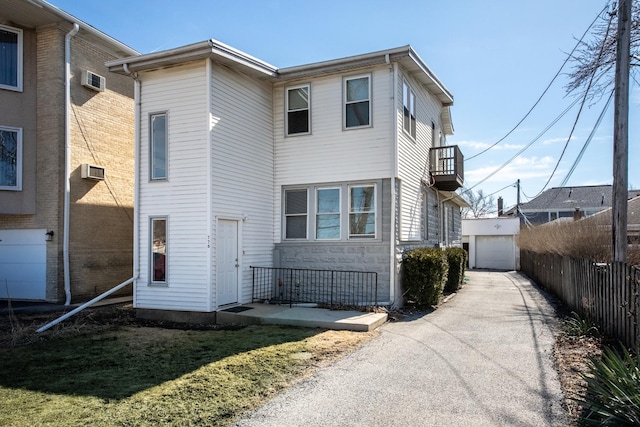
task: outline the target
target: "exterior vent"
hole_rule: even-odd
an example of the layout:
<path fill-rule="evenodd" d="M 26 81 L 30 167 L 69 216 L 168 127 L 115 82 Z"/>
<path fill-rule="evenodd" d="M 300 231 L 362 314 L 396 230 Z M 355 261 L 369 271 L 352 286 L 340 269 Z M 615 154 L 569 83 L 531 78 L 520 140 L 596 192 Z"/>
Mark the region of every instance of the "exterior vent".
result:
<path fill-rule="evenodd" d="M 82 85 L 93 90 L 98 91 L 105 91 L 105 85 L 106 81 L 105 77 L 98 75 L 87 70 L 82 71 Z"/>
<path fill-rule="evenodd" d="M 105 169 L 104 167 L 87 164 L 81 164 L 81 177 L 84 179 L 101 180 L 105 180 Z"/>

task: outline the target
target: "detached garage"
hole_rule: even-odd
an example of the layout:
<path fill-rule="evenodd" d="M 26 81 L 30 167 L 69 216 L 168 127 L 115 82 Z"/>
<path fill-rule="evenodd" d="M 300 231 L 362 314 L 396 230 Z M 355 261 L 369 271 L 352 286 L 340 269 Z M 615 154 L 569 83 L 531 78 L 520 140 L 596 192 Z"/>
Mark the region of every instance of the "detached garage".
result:
<path fill-rule="evenodd" d="M 46 294 L 46 229 L 33 229 L 31 230 L 0 230 L 0 299 L 25 300 L 45 300 Z"/>
<path fill-rule="evenodd" d="M 519 250 L 516 244 L 516 236 L 519 231 L 520 222 L 518 218 L 483 218 L 479 219 L 462 219 L 462 232 L 463 246 L 469 251 L 469 268 L 474 268 L 504 270 L 515 270 L 519 268 Z"/>

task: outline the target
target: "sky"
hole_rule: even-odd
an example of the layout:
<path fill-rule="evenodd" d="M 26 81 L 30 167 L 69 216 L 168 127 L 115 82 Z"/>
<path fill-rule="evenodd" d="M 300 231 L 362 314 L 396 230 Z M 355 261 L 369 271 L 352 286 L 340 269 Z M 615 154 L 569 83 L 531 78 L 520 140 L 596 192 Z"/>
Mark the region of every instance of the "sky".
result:
<path fill-rule="evenodd" d="M 540 137 L 542 132 L 577 99 L 575 95 L 567 95 L 565 88 L 572 63 L 568 63 L 537 106 L 507 138 L 483 154 L 476 155 L 505 136 L 522 120 L 560 69 L 568 54 L 605 5 L 603 0 L 454 0 L 446 1 L 424 0 L 315 0 L 47 0 L 52 4 L 142 53 L 161 51 L 213 38 L 280 68 L 334 59 L 408 45 L 414 49 L 455 97 L 451 111 L 455 134 L 448 137 L 448 145 L 459 145 L 465 157 L 465 187 L 504 200 L 505 210 L 517 202 L 516 180 L 520 180 L 520 198 L 523 203 L 538 195 L 543 189 L 560 186 L 578 157 L 606 103 L 606 98 L 585 104 L 577 120 L 580 101 Z M 613 184 L 613 107 L 611 103 L 598 129 L 565 186 Z M 640 154 L 640 124 L 637 119 L 640 111 L 640 89 L 632 82 L 630 95 L 629 166 L 628 184 L 632 188 L 640 188 L 640 167 L 636 167 Z"/>

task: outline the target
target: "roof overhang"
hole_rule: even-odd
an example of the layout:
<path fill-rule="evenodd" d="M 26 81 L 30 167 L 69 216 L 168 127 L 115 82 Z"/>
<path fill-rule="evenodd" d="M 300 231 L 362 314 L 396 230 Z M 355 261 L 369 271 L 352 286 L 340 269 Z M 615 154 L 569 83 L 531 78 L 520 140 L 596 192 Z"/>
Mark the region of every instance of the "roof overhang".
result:
<path fill-rule="evenodd" d="M 444 201 L 449 201 L 457 205 L 461 208 L 467 208 L 471 206 L 469 204 L 462 196 L 455 192 L 445 191 L 440 191 L 440 194 L 442 194 L 444 198 Z"/>

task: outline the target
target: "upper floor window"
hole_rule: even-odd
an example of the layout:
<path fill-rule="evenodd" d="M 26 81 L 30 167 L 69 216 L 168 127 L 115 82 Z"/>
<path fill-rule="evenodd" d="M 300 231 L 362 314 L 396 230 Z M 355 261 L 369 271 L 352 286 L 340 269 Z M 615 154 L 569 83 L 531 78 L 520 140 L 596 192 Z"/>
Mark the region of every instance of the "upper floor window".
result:
<path fill-rule="evenodd" d="M 166 180 L 168 176 L 168 138 L 167 113 L 150 114 L 150 176 L 151 180 Z"/>
<path fill-rule="evenodd" d="M 350 128 L 367 126 L 371 126 L 371 88 L 370 75 L 365 75 L 346 78 L 344 80 L 344 120 L 345 128 Z"/>
<path fill-rule="evenodd" d="M 341 220 L 340 209 L 340 188 L 317 188 L 316 219 L 316 239 L 341 239 L 340 224 Z"/>
<path fill-rule="evenodd" d="M 310 89 L 309 85 L 287 88 L 286 93 L 286 117 L 287 135 L 304 134 L 310 133 Z"/>
<path fill-rule="evenodd" d="M 364 185 L 362 186 L 350 186 L 350 198 L 349 219 L 349 238 L 375 238 L 376 226 L 376 214 L 375 189 L 375 185 Z"/>
<path fill-rule="evenodd" d="M 414 139 L 416 138 L 416 99 L 415 94 L 408 84 L 405 81 L 403 84 L 403 126 L 405 131 Z"/>
<path fill-rule="evenodd" d="M 13 90 L 22 91 L 23 55 L 23 35 L 22 30 L 6 26 L 0 25 L 0 88 Z"/>
<path fill-rule="evenodd" d="M 297 189 L 295 190 L 286 190 L 284 194 L 285 200 L 285 239 L 307 239 L 307 215 L 308 209 L 307 194 L 307 189 Z"/>
<path fill-rule="evenodd" d="M 18 128 L 4 127 L 0 127 L 0 190 L 9 190 L 18 191 L 22 190 L 22 129 Z"/>

